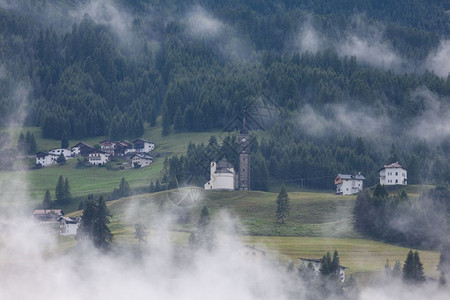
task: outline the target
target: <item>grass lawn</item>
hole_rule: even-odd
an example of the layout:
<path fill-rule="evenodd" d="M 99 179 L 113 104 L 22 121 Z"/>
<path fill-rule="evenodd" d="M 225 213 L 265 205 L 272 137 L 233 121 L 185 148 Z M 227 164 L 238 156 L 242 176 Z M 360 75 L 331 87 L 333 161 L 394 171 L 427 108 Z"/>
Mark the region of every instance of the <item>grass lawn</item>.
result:
<path fill-rule="evenodd" d="M 320 258 L 329 250 L 332 256 L 335 249 L 339 252 L 341 264 L 349 268 L 348 272 L 357 276 L 361 273 L 383 271 L 387 258 L 392 266 L 398 260 L 402 265 L 406 258 L 409 248 L 392 245 L 381 242 L 365 239 L 356 239 L 313 237 L 247 236 L 243 236 L 241 240 L 245 243 L 259 247 L 268 251 L 269 255 L 273 256 L 282 261 L 291 261 L 298 265 L 300 257 L 307 258 Z M 425 275 L 437 278 L 439 274 L 436 268 L 439 261 L 439 252 L 433 251 L 419 251 L 420 257 L 424 267 Z"/>

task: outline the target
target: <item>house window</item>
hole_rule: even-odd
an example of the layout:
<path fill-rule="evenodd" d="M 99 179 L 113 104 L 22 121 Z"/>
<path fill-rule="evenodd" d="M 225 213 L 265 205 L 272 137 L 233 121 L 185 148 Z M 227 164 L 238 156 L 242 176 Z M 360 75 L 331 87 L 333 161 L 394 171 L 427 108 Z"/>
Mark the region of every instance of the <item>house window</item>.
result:
<path fill-rule="evenodd" d="M 398 183 L 398 182 L 397 178 L 395 182 Z"/>
<path fill-rule="evenodd" d="M 396 172 L 396 176 L 398 176 L 398 172 Z"/>

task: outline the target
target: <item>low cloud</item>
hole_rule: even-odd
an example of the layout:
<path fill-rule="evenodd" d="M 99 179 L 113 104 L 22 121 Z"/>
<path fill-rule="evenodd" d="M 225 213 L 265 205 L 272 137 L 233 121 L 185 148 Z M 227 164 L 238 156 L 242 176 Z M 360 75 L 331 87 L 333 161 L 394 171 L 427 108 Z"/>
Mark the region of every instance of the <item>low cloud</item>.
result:
<path fill-rule="evenodd" d="M 413 101 L 418 102 L 423 106 L 423 111 L 420 116 L 412 120 L 412 127 L 409 129 L 408 134 L 413 137 L 425 139 L 432 142 L 438 142 L 450 138 L 450 103 L 449 99 L 442 99 L 437 95 L 425 88 L 419 88 L 412 93 L 410 97 L 411 97 Z"/>
<path fill-rule="evenodd" d="M 323 137 L 336 134 L 337 133 L 341 134 L 350 133 L 354 135 L 372 139 L 377 136 L 382 132 L 386 134 L 391 126 L 391 120 L 384 114 L 376 114 L 374 111 L 367 108 L 363 108 L 356 104 L 347 103 L 328 105 L 324 108 L 325 113 L 318 112 L 309 105 L 304 107 L 298 118 L 301 128 L 309 134 L 318 137 Z"/>
<path fill-rule="evenodd" d="M 70 15 L 75 21 L 80 22 L 87 14 L 95 23 L 105 25 L 111 28 L 116 35 L 123 41 L 128 42 L 134 38 L 133 33 L 131 29 L 133 17 L 123 9 L 119 9 L 111 0 L 94 0 L 86 2 L 88 3 L 79 6 L 74 10 L 69 13 Z"/>
<path fill-rule="evenodd" d="M 324 45 L 326 44 L 323 40 L 321 35 L 317 31 L 312 24 L 311 18 L 308 18 L 301 28 L 300 32 L 297 37 L 295 43 L 297 49 L 300 49 L 300 52 L 304 52 L 308 51 L 314 53 L 315 53 L 323 49 Z"/>
<path fill-rule="evenodd" d="M 423 67 L 434 72 L 438 76 L 446 78 L 450 73 L 450 40 L 442 40 L 438 48 L 431 52 L 430 53 L 425 61 Z"/>
<path fill-rule="evenodd" d="M 202 37 L 211 38 L 216 37 L 222 33 L 226 26 L 221 21 L 214 17 L 206 11 L 200 6 L 195 6 L 191 11 L 187 13 L 186 22 L 189 33 L 196 37 Z"/>

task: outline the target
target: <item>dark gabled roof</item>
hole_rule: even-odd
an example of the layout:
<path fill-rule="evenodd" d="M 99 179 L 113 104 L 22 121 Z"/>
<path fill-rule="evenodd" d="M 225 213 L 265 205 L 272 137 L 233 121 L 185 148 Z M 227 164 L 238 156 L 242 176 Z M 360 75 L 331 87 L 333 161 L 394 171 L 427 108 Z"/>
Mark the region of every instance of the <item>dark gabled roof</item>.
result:
<path fill-rule="evenodd" d="M 37 216 L 40 215 L 46 215 L 53 214 L 60 215 L 64 215 L 64 213 L 62 209 L 36 209 L 38 210 L 34 210 L 33 215 Z"/>
<path fill-rule="evenodd" d="M 78 220 L 77 219 L 73 219 L 69 217 L 62 216 L 58 218 L 57 221 L 64 220 L 67 222 L 65 223 L 70 223 L 74 224 L 78 223 Z"/>
<path fill-rule="evenodd" d="M 213 173 L 231 173 L 231 174 L 233 173 L 229 170 L 225 168 L 220 168 L 222 169 L 215 169 L 217 170 Z"/>
<path fill-rule="evenodd" d="M 115 144 L 117 143 L 108 139 L 104 140 L 99 142 L 100 145 L 105 144 Z"/>
<path fill-rule="evenodd" d="M 91 146 L 83 142 L 80 142 L 78 143 L 71 148 L 78 147 L 83 147 L 84 146 L 92 148 Z"/>
<path fill-rule="evenodd" d="M 41 158 L 41 157 L 45 157 L 49 155 L 53 156 L 57 156 L 59 155 L 55 154 L 44 152 L 38 152 L 34 155 L 36 155 L 36 157 Z"/>
<path fill-rule="evenodd" d="M 97 153 L 102 154 L 107 154 L 107 153 L 103 151 L 98 149 L 94 149 L 94 150 L 89 153 L 89 154 L 93 154 Z"/>
<path fill-rule="evenodd" d="M 145 159 L 149 159 L 154 160 L 152 159 L 154 158 L 146 153 L 135 153 L 130 156 L 131 159 L 135 157 L 135 156 Z"/>
<path fill-rule="evenodd" d="M 336 175 L 342 179 L 350 179 L 361 180 L 365 180 L 365 177 L 363 175 L 359 174 L 352 175 L 342 174 L 340 174 Z"/>
<path fill-rule="evenodd" d="M 300 257 L 299 259 L 304 261 L 308 261 L 312 262 L 321 263 L 322 259 L 318 259 L 302 258 Z M 349 268 L 342 265 L 339 265 L 339 267 L 344 269 L 348 269 Z"/>

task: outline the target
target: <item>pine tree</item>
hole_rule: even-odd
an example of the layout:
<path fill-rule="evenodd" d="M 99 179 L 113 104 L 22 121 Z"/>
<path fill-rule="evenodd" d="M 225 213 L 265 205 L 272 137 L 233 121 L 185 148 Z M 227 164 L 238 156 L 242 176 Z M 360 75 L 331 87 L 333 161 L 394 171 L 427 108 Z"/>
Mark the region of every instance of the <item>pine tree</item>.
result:
<path fill-rule="evenodd" d="M 22 131 L 21 131 L 19 136 L 18 143 L 18 151 L 22 153 L 25 153 L 26 152 L 25 141 L 25 137 Z"/>
<path fill-rule="evenodd" d="M 183 128 L 184 123 L 183 119 L 183 115 L 182 115 L 180 107 L 178 107 L 175 114 L 174 119 L 174 127 L 175 131 L 181 131 Z"/>
<path fill-rule="evenodd" d="M 93 241 L 94 224 L 96 213 L 97 208 L 96 204 L 93 199 L 88 199 L 84 204 L 83 213 L 81 219 L 81 223 L 77 232 L 76 239 L 78 240 L 82 240 L 87 239 Z"/>
<path fill-rule="evenodd" d="M 403 270 L 403 278 L 405 281 L 419 283 L 425 281 L 425 278 L 422 264 L 420 261 L 419 253 L 416 250 L 413 254 L 413 252 L 414 251 L 410 250 L 404 263 Z"/>
<path fill-rule="evenodd" d="M 52 203 L 51 196 L 49 190 L 46 190 L 46 191 L 43 201 L 43 208 L 46 209 L 50 209 L 52 207 Z"/>
<path fill-rule="evenodd" d="M 31 135 L 29 131 L 27 131 L 25 139 L 25 151 L 28 155 L 30 153 L 30 149 Z"/>
<path fill-rule="evenodd" d="M 28 154 L 32 154 L 36 153 L 37 149 L 37 146 L 34 134 L 31 134 L 30 139 L 28 146 Z"/>
<path fill-rule="evenodd" d="M 135 226 L 135 236 L 138 240 L 139 246 L 141 245 L 141 242 L 145 242 L 145 238 L 147 237 L 148 233 L 146 226 L 140 223 L 136 223 Z"/>
<path fill-rule="evenodd" d="M 64 195 L 63 200 L 66 204 L 70 202 L 71 202 L 71 194 L 69 182 L 67 176 L 64 182 Z"/>
<path fill-rule="evenodd" d="M 332 270 L 332 265 L 331 256 L 329 252 L 327 252 L 323 257 L 321 260 L 320 268 L 319 270 L 321 275 L 327 275 L 331 274 Z"/>
<path fill-rule="evenodd" d="M 385 198 L 389 195 L 383 185 L 377 184 L 374 191 L 373 196 L 378 198 L 381 199 Z"/>
<path fill-rule="evenodd" d="M 289 199 L 288 194 L 285 187 L 284 183 L 281 187 L 281 188 L 276 201 L 277 205 L 276 216 L 276 221 L 281 224 L 285 224 L 285 220 L 286 218 L 289 214 L 290 210 L 289 205 Z"/>
<path fill-rule="evenodd" d="M 119 192 L 119 197 L 126 197 L 130 195 L 131 195 L 131 190 L 128 183 L 123 176 L 119 185 L 119 187 L 118 194 Z"/>
<path fill-rule="evenodd" d="M 330 271 L 332 272 L 330 273 L 334 273 L 338 274 L 339 273 L 340 261 L 339 257 L 338 252 L 336 249 L 334 252 L 332 261 Z"/>
<path fill-rule="evenodd" d="M 106 205 L 106 202 L 103 197 L 100 197 L 97 202 L 95 216 L 93 226 L 93 239 L 94 245 L 98 248 L 106 250 L 110 246 L 113 236 L 108 226 L 111 216 L 109 210 Z"/>
<path fill-rule="evenodd" d="M 61 203 L 61 204 L 64 203 L 65 194 L 64 185 L 64 180 L 62 175 L 60 175 L 55 189 L 55 197 L 56 202 Z"/>

